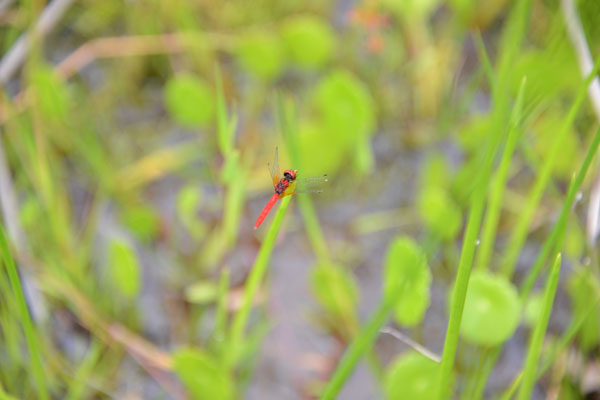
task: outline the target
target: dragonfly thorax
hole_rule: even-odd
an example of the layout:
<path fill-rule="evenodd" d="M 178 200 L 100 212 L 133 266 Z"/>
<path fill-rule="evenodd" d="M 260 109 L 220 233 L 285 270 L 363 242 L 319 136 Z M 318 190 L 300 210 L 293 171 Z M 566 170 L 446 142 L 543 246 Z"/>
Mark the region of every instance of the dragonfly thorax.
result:
<path fill-rule="evenodd" d="M 286 178 L 282 178 L 277 184 L 275 187 L 275 192 L 280 195 L 284 193 L 287 189 L 289 187 L 290 183 Z"/>

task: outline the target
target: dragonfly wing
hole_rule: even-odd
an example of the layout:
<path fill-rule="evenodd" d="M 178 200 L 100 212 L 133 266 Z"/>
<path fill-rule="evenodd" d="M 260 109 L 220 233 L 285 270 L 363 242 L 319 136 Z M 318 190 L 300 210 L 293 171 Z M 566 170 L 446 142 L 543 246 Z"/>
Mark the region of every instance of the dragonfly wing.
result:
<path fill-rule="evenodd" d="M 288 188 L 282 195 L 282 197 L 292 194 L 299 193 L 319 193 L 323 191 L 322 189 L 324 184 L 328 182 L 328 176 L 326 175 L 322 175 L 309 178 L 302 178 L 296 179 L 296 181 L 288 187 Z"/>
<path fill-rule="evenodd" d="M 276 186 L 280 179 L 280 175 L 278 157 L 278 148 L 276 147 L 274 160 L 272 164 L 268 162 L 268 166 L 270 174 L 272 178 L 273 184 L 273 186 Z"/>

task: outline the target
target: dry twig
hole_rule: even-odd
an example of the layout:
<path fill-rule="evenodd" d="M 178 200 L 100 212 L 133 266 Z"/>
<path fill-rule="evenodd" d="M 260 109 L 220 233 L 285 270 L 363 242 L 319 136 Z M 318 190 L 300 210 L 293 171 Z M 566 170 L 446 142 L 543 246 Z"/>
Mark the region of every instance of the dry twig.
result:
<path fill-rule="evenodd" d="M 573 0 L 561 0 L 562 7 L 568 34 L 576 53 L 581 72 L 584 77 L 589 75 L 593 71 L 594 64 L 575 4 Z M 587 226 L 586 228 L 588 241 L 591 247 L 594 245 L 599 232 L 600 204 L 600 173 L 597 172 L 595 181 L 591 189 L 589 205 L 588 204 Z M 596 117 L 600 122 L 600 80 L 596 76 L 592 81 L 588 91 Z"/>

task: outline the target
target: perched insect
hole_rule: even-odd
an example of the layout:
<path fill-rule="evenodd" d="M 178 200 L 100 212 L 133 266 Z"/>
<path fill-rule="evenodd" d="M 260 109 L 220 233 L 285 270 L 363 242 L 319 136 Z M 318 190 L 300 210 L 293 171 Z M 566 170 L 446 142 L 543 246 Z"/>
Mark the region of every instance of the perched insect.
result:
<path fill-rule="evenodd" d="M 277 200 L 289 195 L 299 193 L 319 193 L 323 191 L 315 188 L 328 181 L 327 174 L 311 178 L 305 178 L 297 179 L 298 171 L 290 169 L 284 170 L 282 178 L 279 170 L 278 155 L 278 150 L 276 147 L 275 158 L 273 164 L 268 164 L 270 173 L 273 181 L 274 193 L 260 214 L 255 224 L 254 229 L 259 227 L 275 204 Z"/>

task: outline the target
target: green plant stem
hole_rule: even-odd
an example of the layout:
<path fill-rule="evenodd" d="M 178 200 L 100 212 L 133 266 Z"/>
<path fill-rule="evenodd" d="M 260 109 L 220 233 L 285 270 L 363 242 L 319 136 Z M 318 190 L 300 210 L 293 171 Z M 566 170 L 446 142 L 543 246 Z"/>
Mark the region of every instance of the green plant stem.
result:
<path fill-rule="evenodd" d="M 10 252 L 4 230 L 0 225 L 0 249 L 2 253 L 2 257 L 18 307 L 19 313 L 30 355 L 31 361 L 32 374 L 35 380 L 37 387 L 38 398 L 44 400 L 49 398 L 45 373 L 42 364 L 42 357 L 39 348 L 39 344 L 37 334 L 33 326 L 32 322 L 22 289 L 18 272 L 12 256 Z"/>
<path fill-rule="evenodd" d="M 526 400 L 530 399 L 532 390 L 537 378 L 537 370 L 543 342 L 549 320 L 560 275 L 561 261 L 561 256 L 559 252 L 556 258 L 548 279 L 544 293 L 543 306 L 541 313 L 531 337 L 528 351 L 523 372 L 522 384 L 518 393 L 518 400 Z"/>
<path fill-rule="evenodd" d="M 519 127 L 521 120 L 521 115 L 526 82 L 525 76 L 521 82 L 516 102 L 511 115 L 511 121 L 509 129 L 507 142 L 490 191 L 486 215 L 482 230 L 481 243 L 477 256 L 476 266 L 480 269 L 488 269 L 490 263 L 501 209 L 502 201 L 512 157 L 521 131 Z"/>
<path fill-rule="evenodd" d="M 544 264 L 553 248 L 556 254 L 562 245 L 562 241 L 568 220 L 568 216 L 574 201 L 591 163 L 600 144 L 600 129 L 598 129 L 590 145 L 583 163 L 575 177 L 571 183 L 559 217 L 552 231 L 544 243 L 542 248 L 535 261 L 533 266 L 528 273 L 520 290 L 520 298 L 524 301 L 528 296 Z M 476 396 L 474 398 L 478 399 L 483 391 L 484 385 L 488 378 L 492 368 L 488 368 L 484 374 L 485 378 L 482 381 Z M 500 354 L 502 347 L 500 344 L 491 354 L 492 367 Z"/>
<path fill-rule="evenodd" d="M 568 215 L 570 210 L 588 169 L 594 157 L 600 142 L 600 128 L 592 140 L 583 163 L 574 179 L 572 181 L 570 186 L 558 220 L 549 236 L 545 241 L 541 250 L 536 259 L 533 266 L 529 271 L 520 290 L 520 296 L 522 300 L 527 298 L 544 264 L 553 248 L 560 249 L 566 228 Z M 600 57 L 596 62 L 594 70 L 586 80 L 586 83 L 582 86 L 583 94 L 591 81 L 590 77 L 594 77 L 600 64 Z M 494 365 L 501 352 L 502 345 L 499 345 L 490 357 Z M 485 374 L 484 384 L 486 382 L 492 369 L 489 369 Z M 510 269 L 511 275 L 514 270 L 514 264 Z M 479 393 L 483 392 L 483 384 Z"/>
<path fill-rule="evenodd" d="M 452 370 L 457 349 L 458 343 L 460 326 L 469 280 L 476 244 L 484 207 L 485 197 L 485 185 L 481 182 L 473 195 L 473 202 L 470 211 L 454 289 L 452 295 L 450 317 L 448 323 L 441 364 L 441 369 L 438 399 L 447 399 L 451 390 L 451 384 Z"/>
<path fill-rule="evenodd" d="M 553 248 L 557 253 L 562 246 L 563 239 L 566 231 L 569 213 L 584 179 L 588 169 L 592 162 L 600 142 L 600 127 L 596 132 L 583 163 L 569 187 L 566 198 L 557 222 L 548 239 L 545 243 L 533 266 L 528 273 L 524 281 L 521 291 L 521 298 L 526 298 L 531 290 L 546 260 L 548 255 Z"/>
<path fill-rule="evenodd" d="M 231 367 L 235 364 L 239 353 L 243 336 L 248 320 L 254 298 L 266 272 L 271 254 L 278 234 L 291 198 L 291 195 L 283 198 L 267 234 L 260 248 L 245 286 L 243 296 L 242 303 L 233 320 L 230 341 L 230 348 L 227 359 L 227 366 Z"/>
<path fill-rule="evenodd" d="M 450 312 L 441 364 L 440 380 L 438 387 L 438 399 L 443 400 L 450 396 L 451 388 L 452 370 L 458 345 L 460 327 L 468 285 L 482 219 L 494 158 L 501 141 L 502 129 L 496 127 L 490 140 L 483 158 L 483 165 L 475 185 L 465 234 L 455 283 L 452 295 Z"/>
<path fill-rule="evenodd" d="M 500 45 L 500 57 L 497 78 L 492 86 L 492 96 L 493 108 L 491 140 L 486 151 L 482 169 L 474 190 L 455 283 L 452 295 L 450 312 L 441 364 L 441 369 L 438 388 L 438 399 L 445 400 L 451 396 L 452 388 L 452 371 L 458 345 L 460 327 L 473 259 L 484 208 L 486 196 L 494 158 L 501 139 L 509 105 L 509 97 L 507 88 L 512 66 L 517 55 L 526 30 L 531 0 L 520 0 L 511 11 Z"/>
<path fill-rule="evenodd" d="M 567 346 L 571 343 L 581 328 L 588 317 L 597 310 L 597 305 L 600 299 L 598 295 L 588 306 L 584 313 L 581 314 L 578 319 L 572 322 L 566 332 L 562 336 L 557 345 L 552 348 L 549 355 L 545 359 L 537 374 L 537 379 L 540 379 L 543 375 L 553 364 L 557 355 L 565 350 Z M 505 391 L 501 398 L 503 400 L 509 400 L 513 397 L 521 382 L 523 377 L 523 372 L 521 371 L 514 380 L 510 387 Z"/>
<path fill-rule="evenodd" d="M 528 231 L 535 212 L 542 195 L 551 177 L 552 169 L 561 152 L 564 140 L 566 136 L 569 132 L 586 96 L 588 87 L 593 77 L 595 77 L 600 65 L 600 57 L 596 62 L 593 72 L 586 79 L 579 91 L 575 101 L 571 107 L 567 116 L 559 131 L 556 135 L 549 155 L 545 160 L 540 172 L 527 198 L 527 201 L 512 233 L 509 239 L 508 245 L 502 261 L 502 270 L 503 274 L 510 278 L 512 276 L 516 263 L 518 257 L 527 237 Z"/>
<path fill-rule="evenodd" d="M 344 384 L 350 376 L 359 361 L 363 355 L 372 345 L 378 336 L 381 329 L 388 320 L 393 310 L 395 297 L 381 302 L 376 311 L 372 314 L 370 319 L 353 339 L 338 365 L 334 373 L 328 381 L 320 397 L 321 400 L 332 400 L 336 398 Z"/>

